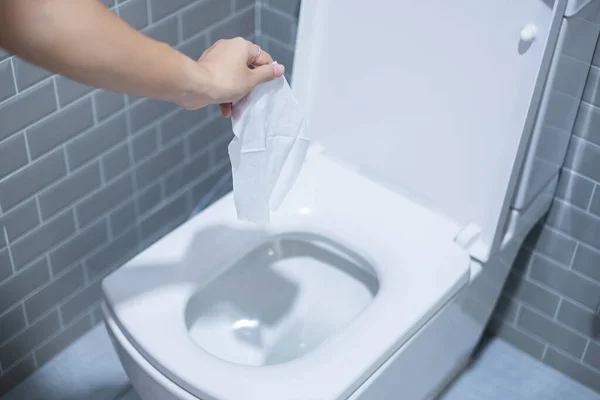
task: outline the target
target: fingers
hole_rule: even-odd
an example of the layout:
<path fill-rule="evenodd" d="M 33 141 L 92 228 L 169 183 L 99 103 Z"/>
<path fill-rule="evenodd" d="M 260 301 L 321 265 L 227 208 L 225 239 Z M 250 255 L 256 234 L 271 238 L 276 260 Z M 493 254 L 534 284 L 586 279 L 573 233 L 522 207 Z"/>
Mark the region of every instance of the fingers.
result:
<path fill-rule="evenodd" d="M 249 67 L 253 65 L 258 66 L 273 63 L 273 59 L 267 52 L 263 50 L 257 45 L 247 40 L 247 63 Z"/>
<path fill-rule="evenodd" d="M 224 117 L 228 118 L 232 116 L 232 104 L 230 103 L 224 103 L 219 105 L 221 112 Z"/>
<path fill-rule="evenodd" d="M 264 83 L 280 77 L 284 74 L 285 70 L 284 66 L 280 64 L 268 64 L 266 65 L 258 66 L 251 71 L 251 76 L 253 81 L 253 85 L 255 86 L 261 83 Z"/>

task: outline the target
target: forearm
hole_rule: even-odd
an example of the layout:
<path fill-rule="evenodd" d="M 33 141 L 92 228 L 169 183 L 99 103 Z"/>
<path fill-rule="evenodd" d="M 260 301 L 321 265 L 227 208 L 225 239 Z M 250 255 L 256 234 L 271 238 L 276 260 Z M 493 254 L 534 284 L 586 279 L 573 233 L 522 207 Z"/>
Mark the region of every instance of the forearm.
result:
<path fill-rule="evenodd" d="M 186 96 L 193 92 L 195 96 L 202 91 L 201 71 L 196 62 L 166 44 L 153 40 L 132 28 L 97 0 L 0 0 L 0 46 L 35 64 L 83 83 L 93 86 L 140 96 L 172 101 L 180 104 L 185 103 Z"/>

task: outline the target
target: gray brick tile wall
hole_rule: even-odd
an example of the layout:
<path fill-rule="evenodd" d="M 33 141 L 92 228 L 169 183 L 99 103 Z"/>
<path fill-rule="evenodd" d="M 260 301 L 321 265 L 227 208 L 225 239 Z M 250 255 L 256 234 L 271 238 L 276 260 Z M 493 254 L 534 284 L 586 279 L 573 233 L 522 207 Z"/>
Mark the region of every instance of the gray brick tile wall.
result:
<path fill-rule="evenodd" d="M 67 78 L 60 76 L 56 76 L 54 79 L 56 83 L 57 96 L 59 103 L 60 107 L 63 107 L 91 92 L 93 89 L 90 87 L 73 81 Z"/>
<path fill-rule="evenodd" d="M 568 237 L 549 227 L 544 227 L 538 226 L 533 229 L 539 230 L 529 236 L 525 245 L 529 248 L 535 247 L 537 252 L 547 257 L 556 261 L 563 266 L 568 266 L 574 255 L 577 243 L 574 239 Z"/>
<path fill-rule="evenodd" d="M 576 331 L 593 339 L 600 340 L 600 317 L 595 312 L 585 308 L 574 302 L 565 299 L 562 302 L 556 318 L 556 320 L 572 328 Z"/>
<path fill-rule="evenodd" d="M 51 73 L 44 69 L 25 61 L 18 59 L 13 59 L 13 64 L 15 76 L 15 80 L 17 85 L 17 89 L 21 91 L 46 78 L 52 75 Z"/>
<path fill-rule="evenodd" d="M 90 192 L 100 187 L 102 183 L 99 163 L 95 162 L 80 169 L 64 178 L 56 184 L 41 192 L 38 196 L 39 205 L 42 219 L 46 220 L 58 212 L 66 208 Z"/>
<path fill-rule="evenodd" d="M 223 143 L 231 138 L 231 122 L 219 116 L 215 106 L 194 112 L 182 110 L 170 103 L 133 97 L 109 91 L 95 89 L 43 70 L 0 50 L 0 326 L 0 396 L 61 351 L 102 319 L 99 308 L 101 279 L 107 274 L 185 220 L 195 206 L 228 170 L 228 155 L 222 151 Z M 219 1 L 189 0 L 104 0 L 123 19 L 153 38 L 173 45 L 191 57 L 198 58 L 208 46 L 210 37 L 255 36 L 254 0 Z M 219 195 L 232 186 L 230 182 Z"/>
<path fill-rule="evenodd" d="M 21 333 L 8 341 L 6 345 L 0 348 L 0 364 L 4 370 L 8 370 L 28 353 L 28 350 L 42 344 L 46 340 L 48 336 L 52 336 L 60 331 L 60 322 L 57 311 L 53 311 L 32 324 Z"/>
<path fill-rule="evenodd" d="M 78 263 L 82 258 L 103 246 L 108 240 L 108 231 L 106 221 L 103 219 L 98 222 L 83 230 L 79 231 L 78 235 L 49 253 L 49 258 L 53 275 L 56 276 L 65 270 Z"/>
<path fill-rule="evenodd" d="M 163 203 L 155 212 L 151 214 L 140 223 L 140 228 L 141 240 L 144 241 L 155 239 L 163 235 L 185 220 L 189 216 L 186 196 L 183 194 L 174 199 L 170 200 L 165 204 Z"/>
<path fill-rule="evenodd" d="M 36 159 L 41 156 L 54 149 L 61 144 L 85 130 L 91 127 L 94 123 L 91 98 L 87 98 L 82 101 L 67 107 L 61 112 L 50 117 L 42 122 L 27 129 L 26 134 L 27 141 L 31 158 Z"/>
<path fill-rule="evenodd" d="M 174 13 L 179 10 L 183 7 L 187 5 L 195 3 L 195 0 L 171 0 L 167 2 L 162 0 L 150 0 L 151 9 L 153 22 L 157 21 L 165 17 Z"/>
<path fill-rule="evenodd" d="M 9 277 L 12 273 L 11 262 L 10 255 L 8 249 L 4 248 L 4 249 L 0 250 L 0 281 L 4 280 Z"/>
<path fill-rule="evenodd" d="M 572 265 L 573 270 L 578 272 L 596 282 L 600 282 L 600 268 L 598 267 L 600 264 L 600 249 L 595 249 L 582 244 L 580 244 L 577 249 Z"/>
<path fill-rule="evenodd" d="M 57 181 L 67 174 L 63 149 L 55 149 L 54 151 L 11 175 L 0 182 L 0 206 L 5 212 L 11 209 L 32 195 L 42 190 L 49 185 Z"/>
<path fill-rule="evenodd" d="M 40 86 L 36 86 L 5 101 L 0 108 L 0 141 L 8 137 L 57 110 L 56 96 L 54 86 L 51 81 L 44 81 Z"/>
<path fill-rule="evenodd" d="M 494 319 L 491 323 L 491 330 L 497 335 L 508 341 L 525 352 L 538 359 L 542 358 L 546 350 L 546 346 L 544 343 L 533 336 L 526 333 L 522 330 L 517 328 L 512 324 L 508 322 L 504 322 Z"/>
<path fill-rule="evenodd" d="M 553 289 L 563 296 L 579 303 L 591 309 L 595 310 L 600 302 L 600 284 L 585 278 L 541 256 L 536 255 L 530 269 L 529 276 L 530 279 Z"/>
<path fill-rule="evenodd" d="M 20 133 L 3 141 L 0 145 L 0 177 L 4 177 L 28 163 L 27 145 L 26 144 L 24 135 Z"/>
<path fill-rule="evenodd" d="M 162 182 L 151 186 L 138 194 L 135 201 L 137 206 L 139 215 L 143 215 L 147 213 L 159 204 L 160 204 L 163 199 L 162 188 Z"/>
<path fill-rule="evenodd" d="M 141 132 L 135 136 L 132 142 L 132 146 L 133 156 L 134 162 L 139 162 L 158 151 L 159 145 L 159 138 L 157 126 L 153 126 Z"/>
<path fill-rule="evenodd" d="M 125 105 L 125 99 L 123 94 L 117 93 L 110 91 L 98 91 L 93 95 L 94 105 L 94 109 L 96 110 L 97 122 L 105 119 L 124 109 Z"/>
<path fill-rule="evenodd" d="M 133 195 L 134 191 L 132 178 L 132 174 L 129 173 L 105 186 L 101 189 L 91 195 L 76 207 L 76 212 L 79 228 L 82 228 L 97 220 L 103 216 L 109 211 L 115 208 Z"/>
<path fill-rule="evenodd" d="M 11 389 L 15 384 L 16 382 L 20 382 L 36 370 L 37 367 L 33 355 L 28 355 L 22 360 L 6 371 L 3 371 L 0 377 L 0 393 L 4 393 Z"/>
<path fill-rule="evenodd" d="M 583 360 L 584 363 L 593 367 L 600 370 L 600 345 L 594 342 L 590 342 Z"/>
<path fill-rule="evenodd" d="M 588 205 L 595 186 L 595 182 L 572 171 L 564 170 L 561 173 L 562 175 L 557 187 L 555 197 L 583 209 L 586 209 Z"/>
<path fill-rule="evenodd" d="M 136 220 L 136 213 L 135 206 L 133 201 L 129 201 L 122 206 L 118 208 L 109 215 L 109 220 L 110 232 L 113 237 L 117 236 L 124 232 L 131 226 L 135 224 Z"/>
<path fill-rule="evenodd" d="M 92 321 L 90 315 L 84 315 L 83 317 L 66 327 L 62 332 L 50 340 L 44 343 L 40 348 L 35 351 L 35 358 L 38 364 L 44 364 L 58 354 L 82 335 L 88 331 L 93 327 Z"/>
<path fill-rule="evenodd" d="M 79 136 L 65 146 L 67 156 L 67 160 L 70 170 L 74 170 L 83 164 L 93 159 L 108 150 L 112 147 L 126 140 L 127 136 L 126 114 L 119 114 L 100 124 L 84 135 Z"/>
<path fill-rule="evenodd" d="M 172 46 L 176 46 L 179 40 L 179 29 L 178 16 L 174 15 L 154 25 L 150 28 L 145 31 L 146 34 L 156 40 L 168 43 Z"/>
<path fill-rule="evenodd" d="M 35 291 L 50 281 L 51 277 L 47 259 L 45 257 L 35 262 L 29 266 L 17 272 L 7 279 L 0 283 L 0 290 L 2 294 L 0 297 L 0 313 L 4 314 L 5 311 L 9 311 L 11 307 L 19 304 L 24 299 L 31 295 Z"/>
<path fill-rule="evenodd" d="M 209 121 L 211 117 L 209 108 L 205 108 L 197 112 L 192 112 L 185 110 L 180 110 L 163 121 L 161 125 L 161 143 L 165 145 L 177 138 L 191 129 L 196 127 Z"/>
<path fill-rule="evenodd" d="M 147 26 L 149 22 L 148 9 L 148 4 L 146 0 L 130 0 L 124 4 L 120 5 L 118 9 L 118 13 L 120 17 L 133 27 L 139 30 L 143 29 Z"/>
<path fill-rule="evenodd" d="M 101 280 L 96 280 L 96 281 L 82 288 L 69 299 L 60 306 L 60 313 L 64 324 L 69 324 L 83 315 L 89 315 L 89 311 L 98 301 L 101 296 Z"/>
<path fill-rule="evenodd" d="M 513 298 L 514 300 L 526 303 L 533 309 L 547 316 L 553 317 L 557 311 L 560 299 L 559 295 L 555 294 L 551 291 L 540 286 L 533 282 L 526 280 L 522 280 L 522 277 L 516 274 L 511 273 L 506 284 L 506 290 L 513 292 Z"/>
<path fill-rule="evenodd" d="M 232 11 L 231 7 L 232 5 L 230 1 L 214 0 L 208 0 L 192 5 L 182 16 L 182 29 L 183 37 L 186 38 L 190 37 L 203 30 L 203 27 L 216 24 L 230 15 Z"/>
<path fill-rule="evenodd" d="M 25 266 L 58 245 L 64 240 L 76 233 L 74 214 L 72 210 L 68 210 L 48 221 L 35 230 L 10 245 L 14 268 L 19 269 Z"/>
<path fill-rule="evenodd" d="M 37 292 L 24 302 L 24 306 L 28 321 L 34 321 L 51 310 L 55 308 L 54 305 L 61 302 L 80 287 L 84 285 L 84 280 L 83 269 L 81 265 L 77 265 L 76 267 L 57 277 L 49 284 Z"/>
<path fill-rule="evenodd" d="M 239 36 L 248 38 L 255 34 L 255 10 L 253 6 L 252 8 L 242 11 L 216 25 L 215 28 L 209 31 L 209 42 L 212 43 L 220 39 L 235 37 Z"/>
<path fill-rule="evenodd" d="M 7 61 L 0 62 L 0 102 L 5 100 L 10 97 L 16 94 L 16 90 L 14 82 L 14 77 L 12 68 L 12 64 L 10 60 L 5 60 Z"/>
<path fill-rule="evenodd" d="M 10 311 L 4 314 L 0 319 L 0 324 L 3 328 L 0 332 L 0 341 L 4 342 L 19 332 L 26 328 L 26 319 L 23 307 L 19 306 L 10 310 Z"/>
<path fill-rule="evenodd" d="M 111 151 L 103 156 L 101 160 L 103 177 L 105 181 L 110 181 L 119 176 L 124 171 L 129 169 L 131 164 L 130 157 L 130 143 L 125 143 L 116 147 Z"/>

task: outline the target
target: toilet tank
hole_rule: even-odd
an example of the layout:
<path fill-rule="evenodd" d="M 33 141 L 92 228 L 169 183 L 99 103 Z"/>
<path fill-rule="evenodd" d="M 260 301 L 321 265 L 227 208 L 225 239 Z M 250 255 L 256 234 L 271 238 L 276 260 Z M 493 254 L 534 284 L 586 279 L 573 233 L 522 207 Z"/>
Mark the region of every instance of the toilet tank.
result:
<path fill-rule="evenodd" d="M 576 122 L 576 118 L 593 55 L 600 31 L 600 0 L 572 0 L 567 4 L 550 68 L 526 157 L 520 175 L 519 184 L 512 202 L 511 209 L 518 211 L 526 209 L 557 175 L 562 167 L 571 135 Z"/>

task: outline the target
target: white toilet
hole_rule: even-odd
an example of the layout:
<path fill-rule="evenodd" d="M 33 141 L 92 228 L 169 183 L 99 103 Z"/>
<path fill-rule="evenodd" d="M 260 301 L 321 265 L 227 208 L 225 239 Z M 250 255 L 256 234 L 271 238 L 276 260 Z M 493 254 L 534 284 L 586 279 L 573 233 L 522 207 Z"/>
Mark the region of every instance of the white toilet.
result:
<path fill-rule="evenodd" d="M 522 182 L 530 183 L 535 159 L 539 159 L 541 134 L 534 129 L 550 72 L 566 0 L 409 1 L 405 0 L 302 0 L 292 87 L 306 111 L 311 137 L 315 139 L 297 183 L 267 227 L 237 221 L 232 194 L 227 195 L 138 255 L 103 280 L 104 308 L 107 327 L 125 369 L 142 399 L 233 400 L 419 400 L 433 397 L 465 366 L 487 323 L 523 238 L 550 207 L 561 160 L 519 210 L 510 207 Z M 564 158 L 566 141 L 557 151 Z"/>

